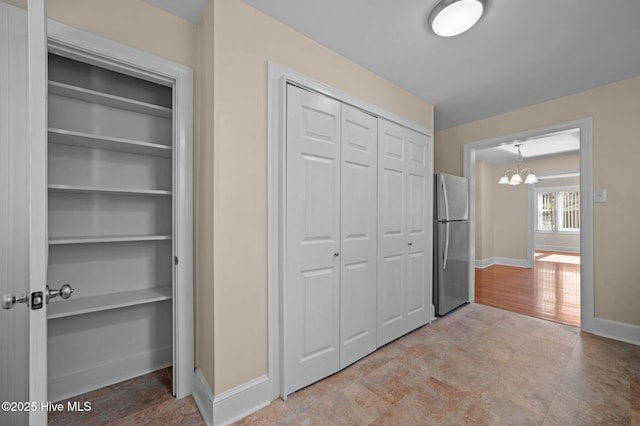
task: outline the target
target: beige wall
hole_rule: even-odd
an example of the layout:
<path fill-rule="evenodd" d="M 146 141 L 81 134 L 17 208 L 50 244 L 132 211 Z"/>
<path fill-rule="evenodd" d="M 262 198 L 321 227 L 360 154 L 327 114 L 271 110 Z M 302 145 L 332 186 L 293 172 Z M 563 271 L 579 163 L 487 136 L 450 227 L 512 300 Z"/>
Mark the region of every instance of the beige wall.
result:
<path fill-rule="evenodd" d="M 481 161 L 476 162 L 476 215 L 475 238 L 475 256 L 476 260 L 484 260 L 494 257 L 494 251 L 493 234 L 494 230 L 493 205 L 493 187 L 491 184 L 493 180 L 493 170 L 491 165 Z"/>
<path fill-rule="evenodd" d="M 196 232 L 194 237 L 195 313 L 195 362 L 206 381 L 213 386 L 214 380 L 214 363 L 213 262 L 213 174 L 214 86 L 214 56 L 213 52 L 214 32 L 213 3 L 208 1 L 204 10 L 198 30 L 197 56 L 198 62 L 195 83 L 195 124 L 196 142 L 194 152 L 194 187 L 195 198 L 194 219 Z"/>
<path fill-rule="evenodd" d="M 635 266 L 637 262 L 637 243 L 640 239 L 640 227 L 633 225 L 637 221 L 636 212 L 640 210 L 640 190 L 633 179 L 628 179 L 629 173 L 637 168 L 637 162 L 640 157 L 640 145 L 637 141 L 640 129 L 640 76 L 474 122 L 437 132 L 435 136 L 435 167 L 437 171 L 461 175 L 463 166 L 463 145 L 467 143 L 593 116 L 593 172 L 594 188 L 606 188 L 608 202 L 593 204 L 594 222 L 594 295 L 596 317 L 640 326 L 640 311 L 637 307 L 640 295 Z"/>
<path fill-rule="evenodd" d="M 183 19 L 179 18 L 140 0 L 46 0 L 47 13 L 48 17 L 74 27 L 121 43 L 194 68 L 196 67 L 197 26 Z"/>
<path fill-rule="evenodd" d="M 198 26 L 155 7 L 141 0 L 45 0 L 47 13 L 47 17 L 81 30 L 142 50 L 195 69 L 197 62 L 197 48 Z M 27 0 L 1 0 L 22 8 L 27 8 Z"/>
<path fill-rule="evenodd" d="M 430 105 L 303 36 L 238 0 L 214 0 L 214 40 L 213 227 L 215 235 L 213 253 L 215 372 L 214 383 L 209 383 L 217 394 L 265 374 L 267 370 L 267 208 L 267 59 L 377 105 L 425 127 L 431 127 L 433 111 Z"/>

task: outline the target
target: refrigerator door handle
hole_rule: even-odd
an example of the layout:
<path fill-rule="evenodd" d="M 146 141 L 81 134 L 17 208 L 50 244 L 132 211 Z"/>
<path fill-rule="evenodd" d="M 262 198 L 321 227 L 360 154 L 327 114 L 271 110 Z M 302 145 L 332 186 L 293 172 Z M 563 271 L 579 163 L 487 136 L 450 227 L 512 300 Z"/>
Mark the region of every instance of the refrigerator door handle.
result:
<path fill-rule="evenodd" d="M 450 226 L 449 222 L 446 222 L 445 230 L 445 247 L 443 255 L 443 269 L 446 269 L 447 263 L 449 244 L 449 226 Z"/>
<path fill-rule="evenodd" d="M 442 198 L 444 202 L 445 211 L 445 215 L 444 220 L 448 221 L 450 219 L 449 216 L 448 195 L 444 179 L 443 177 L 441 183 Z"/>

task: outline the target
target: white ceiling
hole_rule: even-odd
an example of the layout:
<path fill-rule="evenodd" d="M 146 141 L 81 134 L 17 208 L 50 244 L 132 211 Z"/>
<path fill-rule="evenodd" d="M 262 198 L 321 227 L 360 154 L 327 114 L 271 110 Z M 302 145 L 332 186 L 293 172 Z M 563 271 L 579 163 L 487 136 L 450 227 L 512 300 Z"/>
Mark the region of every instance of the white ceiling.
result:
<path fill-rule="evenodd" d="M 565 131 L 559 132 L 525 140 L 519 140 L 496 147 L 476 151 L 476 160 L 484 161 L 491 164 L 516 163 L 517 149 L 514 144 L 520 144 L 521 152 L 523 159 L 529 159 L 537 157 L 558 155 L 573 152 L 578 152 L 580 147 L 579 134 L 579 129 L 573 129 Z"/>
<path fill-rule="evenodd" d="M 175 15 L 187 20 L 195 24 L 199 24 L 202 13 L 206 4 L 207 0 L 143 0 L 174 15 Z"/>
<path fill-rule="evenodd" d="M 591 88 L 640 74 L 640 0 L 489 0 L 486 14 L 474 28 L 460 36 L 449 38 L 438 38 L 425 27 L 427 15 L 438 0 L 243 0 L 321 44 L 435 105 L 435 129 L 443 129 Z"/>
<path fill-rule="evenodd" d="M 436 37 L 426 26 L 427 15 L 438 0 L 242 0 L 321 44 L 344 56 L 434 105 L 436 130 L 451 127 L 634 76 L 640 75 L 640 0 L 505 0 L 489 0 L 485 15 L 475 27 L 460 36 L 449 38 Z M 530 158 L 579 150 L 578 136 L 576 132 L 536 139 L 535 143 L 527 142 L 522 146 L 523 158 Z M 207 0 L 144 0 L 151 4 L 197 24 Z M 512 144 L 476 152 L 478 159 L 496 164 L 514 161 L 516 151 Z"/>

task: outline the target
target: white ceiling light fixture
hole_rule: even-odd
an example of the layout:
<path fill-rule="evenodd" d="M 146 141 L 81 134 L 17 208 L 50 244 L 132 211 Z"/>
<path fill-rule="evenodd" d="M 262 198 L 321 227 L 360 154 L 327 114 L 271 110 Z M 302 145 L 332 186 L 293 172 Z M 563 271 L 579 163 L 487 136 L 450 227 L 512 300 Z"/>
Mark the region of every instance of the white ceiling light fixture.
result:
<path fill-rule="evenodd" d="M 506 171 L 504 175 L 500 179 L 498 183 L 501 184 L 506 184 L 514 186 L 523 183 L 523 174 L 527 173 L 524 182 L 526 184 L 533 184 L 538 182 L 536 175 L 532 172 L 530 168 L 522 168 L 523 159 L 520 148 L 521 144 L 516 144 L 517 150 L 518 151 L 515 170 L 511 169 Z M 511 177 L 507 176 L 511 172 Z"/>
<path fill-rule="evenodd" d="M 428 18 L 429 26 L 435 34 L 444 37 L 449 37 L 458 35 L 468 30 L 476 24 L 483 14 L 488 0 L 440 0 L 431 11 Z"/>

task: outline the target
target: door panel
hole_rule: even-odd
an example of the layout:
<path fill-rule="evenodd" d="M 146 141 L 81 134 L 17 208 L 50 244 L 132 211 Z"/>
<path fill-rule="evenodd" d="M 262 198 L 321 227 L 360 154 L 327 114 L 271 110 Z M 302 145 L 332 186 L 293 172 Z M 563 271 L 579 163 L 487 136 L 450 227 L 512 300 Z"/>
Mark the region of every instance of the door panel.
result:
<path fill-rule="evenodd" d="M 284 324 L 285 353 L 284 386 L 286 395 L 337 371 L 340 363 L 340 258 L 340 199 L 340 104 L 334 100 L 288 85 L 287 95 L 286 218 L 287 222 Z"/>
<path fill-rule="evenodd" d="M 379 222 L 378 271 L 378 332 L 377 343 L 379 347 L 428 322 L 431 314 L 432 273 L 431 237 L 432 233 L 431 220 L 432 179 L 431 142 L 429 137 L 383 119 L 379 119 L 379 191 L 378 208 L 382 215 Z"/>
<path fill-rule="evenodd" d="M 404 175 L 402 171 L 384 167 L 382 170 L 382 175 L 380 180 L 381 192 L 380 196 L 386 200 L 385 204 L 380 206 L 382 214 L 381 222 L 382 224 L 381 237 L 388 240 L 395 236 L 402 237 L 404 225 L 404 200 L 405 196 L 404 185 Z"/>
<path fill-rule="evenodd" d="M 381 267 L 380 279 L 384 282 L 383 291 L 379 299 L 379 307 L 383 326 L 386 327 L 393 323 L 401 320 L 403 316 L 403 291 L 405 287 L 404 282 L 404 255 L 392 255 L 384 258 Z"/>
<path fill-rule="evenodd" d="M 425 218 L 426 208 L 425 210 L 426 200 L 426 179 L 424 175 L 419 175 L 408 173 L 409 188 L 408 229 L 408 234 L 412 236 L 420 235 L 424 235 L 426 223 Z"/>
<path fill-rule="evenodd" d="M 426 280 L 425 273 L 425 255 L 424 251 L 409 253 L 408 258 L 407 296 L 406 304 L 407 308 L 407 314 L 410 318 L 420 314 L 420 312 L 426 309 L 425 300 L 425 284 Z M 420 319 L 415 321 L 420 324 Z"/>
<path fill-rule="evenodd" d="M 376 346 L 376 288 L 377 174 L 377 119 L 355 108 L 343 104 L 341 126 L 341 251 L 340 255 L 341 267 L 340 327 L 341 333 L 340 368 L 343 368 L 375 350 Z"/>
<path fill-rule="evenodd" d="M 28 292 L 28 180 L 29 164 L 27 112 L 28 108 L 28 79 L 27 12 L 0 2 L 0 57 L 4 59 L 0 63 L 0 118 L 0 296 L 9 293 L 19 296 Z M 25 305 L 16 303 L 11 310 L 0 309 L 0 389 L 0 401 L 16 402 L 29 400 L 27 379 L 28 312 Z M 0 424 L 9 426 L 26 425 L 28 420 L 27 412 L 13 412 L 0 410 Z"/>
<path fill-rule="evenodd" d="M 336 268 L 325 268 L 316 270 L 302 271 L 301 290 L 301 298 L 298 302 L 302 308 L 301 317 L 303 321 L 302 326 L 302 341 L 301 362 L 306 362 L 322 355 L 328 351 L 335 350 L 335 342 L 336 338 L 334 328 L 324 326 L 333 322 L 332 311 L 324 308 L 333 305 L 335 297 L 335 288 L 333 284 L 338 278 Z"/>

